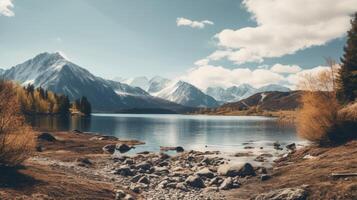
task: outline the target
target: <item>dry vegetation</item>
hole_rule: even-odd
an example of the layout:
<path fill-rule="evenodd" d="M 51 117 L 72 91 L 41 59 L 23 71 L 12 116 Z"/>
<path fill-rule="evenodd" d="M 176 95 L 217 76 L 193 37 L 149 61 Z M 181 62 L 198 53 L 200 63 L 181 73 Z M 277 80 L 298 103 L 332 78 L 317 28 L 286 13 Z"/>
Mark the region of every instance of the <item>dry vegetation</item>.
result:
<path fill-rule="evenodd" d="M 14 166 L 19 164 L 31 155 L 35 145 L 34 136 L 32 130 L 29 126 L 25 124 L 25 121 L 22 115 L 21 116 L 20 108 L 13 84 L 9 82 L 3 81 L 0 84 L 0 166 Z"/>
<path fill-rule="evenodd" d="M 306 76 L 300 84 L 300 89 L 306 90 L 305 91 L 301 99 L 303 107 L 298 111 L 297 118 L 297 126 L 299 135 L 304 138 L 321 145 L 325 145 L 338 144 L 356 138 L 355 127 L 356 129 L 356 105 L 344 108 L 338 101 L 336 97 L 336 86 L 335 82 L 337 69 L 334 64 L 330 62 L 331 70 L 322 71 L 319 74 Z"/>

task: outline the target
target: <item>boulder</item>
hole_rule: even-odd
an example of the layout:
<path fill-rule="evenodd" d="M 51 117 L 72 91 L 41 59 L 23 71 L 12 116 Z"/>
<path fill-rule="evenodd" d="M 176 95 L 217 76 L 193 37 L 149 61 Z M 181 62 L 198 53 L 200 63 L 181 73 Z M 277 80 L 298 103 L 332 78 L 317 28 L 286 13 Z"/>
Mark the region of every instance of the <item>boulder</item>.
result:
<path fill-rule="evenodd" d="M 180 146 L 176 147 L 176 152 L 184 152 L 184 148 Z"/>
<path fill-rule="evenodd" d="M 150 181 L 147 176 L 145 176 L 141 177 L 138 181 L 140 183 L 142 183 L 148 185 L 150 184 Z"/>
<path fill-rule="evenodd" d="M 37 139 L 42 141 L 53 142 L 57 141 L 57 140 L 52 134 L 44 132 L 44 133 L 39 134 L 37 137 Z"/>
<path fill-rule="evenodd" d="M 123 190 L 118 190 L 116 191 L 115 200 L 121 200 L 125 198 L 126 194 Z"/>
<path fill-rule="evenodd" d="M 77 162 L 79 166 L 87 166 L 92 165 L 92 162 L 87 158 L 77 158 L 76 161 Z"/>
<path fill-rule="evenodd" d="M 202 179 L 198 176 L 192 175 L 193 176 L 189 176 L 186 180 L 185 183 L 190 186 L 196 188 L 204 188 L 205 186 L 205 185 Z"/>
<path fill-rule="evenodd" d="M 114 174 L 118 174 L 124 176 L 133 176 L 134 174 L 134 173 L 130 168 L 129 166 L 125 165 L 122 166 L 116 170 Z"/>
<path fill-rule="evenodd" d="M 228 190 L 232 188 L 233 188 L 233 179 L 230 177 L 229 177 L 225 179 L 224 180 L 220 186 L 219 189 L 224 190 Z"/>
<path fill-rule="evenodd" d="M 72 132 L 75 133 L 83 133 L 83 132 L 77 129 L 73 129 Z"/>
<path fill-rule="evenodd" d="M 125 153 L 129 151 L 133 148 L 135 147 L 131 147 L 126 144 L 117 144 L 115 148 L 117 150 L 121 153 Z"/>
<path fill-rule="evenodd" d="M 271 178 L 271 176 L 266 174 L 262 174 L 260 178 L 261 178 L 261 181 L 265 181 Z"/>
<path fill-rule="evenodd" d="M 140 179 L 144 176 L 140 174 L 136 175 L 131 179 L 132 180 L 130 181 L 135 183 L 139 181 L 139 179 Z"/>
<path fill-rule="evenodd" d="M 275 190 L 265 193 L 259 195 L 254 199 L 257 200 L 283 200 L 281 199 L 288 200 L 306 200 L 308 195 L 306 190 L 302 187 L 299 187 L 295 188 L 286 188 Z"/>
<path fill-rule="evenodd" d="M 232 177 L 239 176 L 245 177 L 246 176 L 252 176 L 256 175 L 253 166 L 249 163 L 244 163 L 246 164 L 232 165 L 223 165 L 219 166 L 217 171 L 219 175 Z"/>
<path fill-rule="evenodd" d="M 197 175 L 201 177 L 212 178 L 214 177 L 214 173 L 207 168 L 204 168 L 200 170 L 195 173 Z"/>
<path fill-rule="evenodd" d="M 147 171 L 149 171 L 151 169 L 152 165 L 152 164 L 146 161 L 142 162 L 136 165 L 137 170 L 138 169 L 141 169 Z"/>
<path fill-rule="evenodd" d="M 184 150 L 184 148 L 180 146 L 174 147 L 166 147 L 160 146 L 160 150 L 163 151 L 170 151 L 183 152 Z"/>
<path fill-rule="evenodd" d="M 115 151 L 115 149 L 116 145 L 112 144 L 107 144 L 109 145 L 105 145 L 102 149 L 105 153 L 113 154 Z"/>
<path fill-rule="evenodd" d="M 291 143 L 291 144 L 286 145 L 286 148 L 291 151 L 295 151 L 296 149 L 296 144 L 295 143 Z"/>

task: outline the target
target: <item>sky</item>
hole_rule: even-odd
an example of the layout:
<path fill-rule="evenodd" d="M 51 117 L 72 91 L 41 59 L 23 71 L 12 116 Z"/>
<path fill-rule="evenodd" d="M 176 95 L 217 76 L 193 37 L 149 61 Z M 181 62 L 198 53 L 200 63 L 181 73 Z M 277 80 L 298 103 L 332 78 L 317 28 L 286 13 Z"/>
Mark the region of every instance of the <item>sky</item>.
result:
<path fill-rule="evenodd" d="M 272 83 L 293 87 L 299 74 L 326 69 L 325 58 L 330 57 L 338 61 L 343 52 L 343 47 L 346 41 L 346 32 L 350 27 L 351 15 L 357 11 L 357 0 L 197 0 L 193 1 L 185 0 L 40 0 L 0 0 L 0 68 L 6 69 L 23 62 L 42 52 L 60 52 L 73 62 L 87 69 L 94 74 L 105 78 L 146 76 L 151 77 L 157 75 L 174 79 L 181 79 L 191 83 L 202 89 L 212 86 L 226 87 L 247 83 L 257 87 Z"/>

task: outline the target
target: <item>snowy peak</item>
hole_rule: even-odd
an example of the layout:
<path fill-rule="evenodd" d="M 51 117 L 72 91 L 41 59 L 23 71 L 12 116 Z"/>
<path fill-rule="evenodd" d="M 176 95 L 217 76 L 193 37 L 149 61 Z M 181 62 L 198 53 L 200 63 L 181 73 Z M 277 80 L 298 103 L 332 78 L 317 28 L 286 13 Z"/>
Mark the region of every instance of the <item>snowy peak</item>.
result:
<path fill-rule="evenodd" d="M 170 80 L 159 76 L 156 76 L 151 79 L 150 78 L 149 85 L 147 92 L 148 91 L 150 93 L 154 93 L 158 92 L 164 88 L 168 86 L 171 81 Z"/>
<path fill-rule="evenodd" d="M 290 89 L 279 85 L 273 84 L 265 86 L 262 87 L 257 89 L 252 86 L 248 84 L 242 84 L 238 86 L 233 86 L 226 89 L 219 87 L 213 87 L 207 88 L 206 93 L 211 96 L 215 98 L 217 100 L 225 102 L 235 102 L 249 97 L 257 93 L 262 92 L 273 91 L 286 92 L 290 91 Z"/>
<path fill-rule="evenodd" d="M 147 77 L 143 76 L 139 77 L 138 77 L 125 80 L 124 83 L 125 83 L 133 87 L 139 87 L 146 91 L 149 87 L 149 81 Z"/>
<path fill-rule="evenodd" d="M 218 106 L 218 104 L 216 100 L 212 97 L 208 95 L 207 95 L 200 90 L 194 86 L 186 82 L 182 81 L 178 81 L 178 82 L 171 83 L 171 84 L 154 95 L 158 97 L 171 101 L 187 106 L 194 107 L 214 107 Z"/>

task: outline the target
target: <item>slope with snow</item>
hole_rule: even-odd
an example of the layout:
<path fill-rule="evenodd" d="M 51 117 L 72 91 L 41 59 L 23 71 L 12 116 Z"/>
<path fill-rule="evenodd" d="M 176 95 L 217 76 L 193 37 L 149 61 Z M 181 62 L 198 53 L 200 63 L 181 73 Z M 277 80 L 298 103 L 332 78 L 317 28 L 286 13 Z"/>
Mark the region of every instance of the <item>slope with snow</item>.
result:
<path fill-rule="evenodd" d="M 178 81 L 178 82 L 171 83 L 171 84 L 157 93 L 153 93 L 155 96 L 174 102 L 187 106 L 192 107 L 216 107 L 218 106 L 218 102 L 212 97 L 208 95 L 207 95 L 200 90 L 194 86 L 186 82 L 182 81 Z"/>
<path fill-rule="evenodd" d="M 94 110 L 98 111 L 115 112 L 123 109 L 138 108 L 154 108 L 175 109 L 177 110 L 182 108 L 182 106 L 151 96 L 146 92 L 139 88 L 135 88 L 128 85 L 113 81 L 106 80 L 99 77 L 95 76 L 85 69 L 67 60 L 59 53 L 43 53 L 23 63 L 6 70 L 2 76 L 5 79 L 14 80 L 23 85 L 31 84 L 37 87 L 42 87 L 51 91 L 67 95 L 71 100 L 86 96 L 92 104 Z"/>

